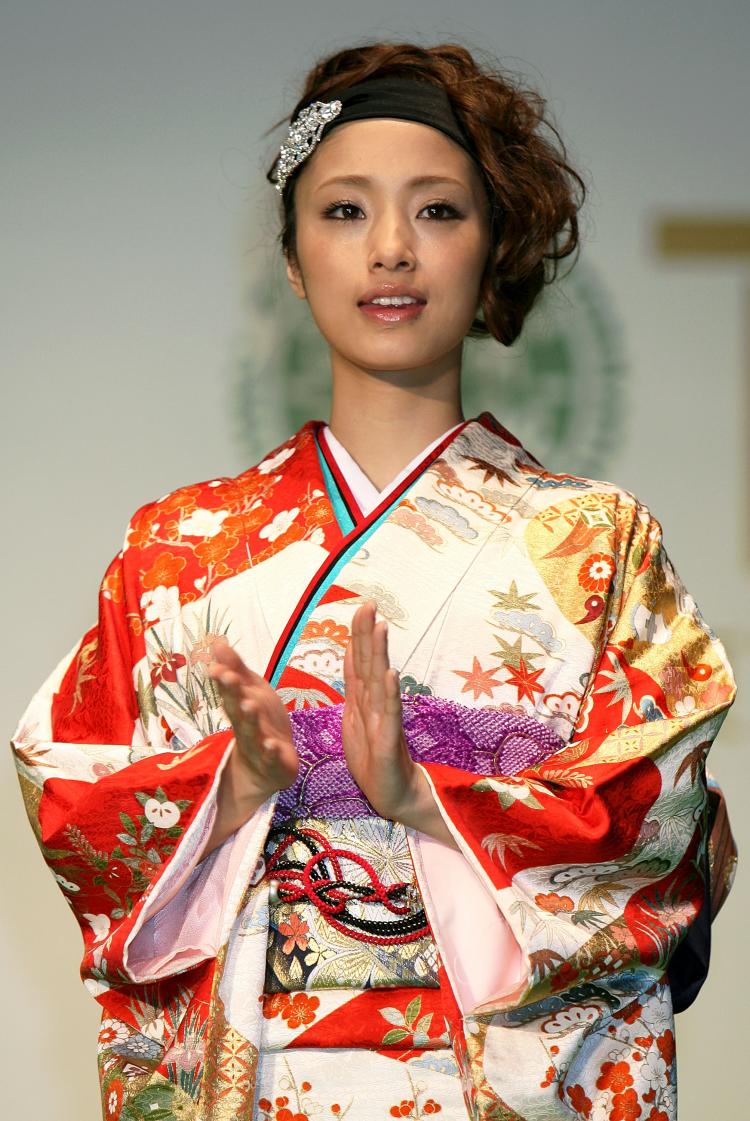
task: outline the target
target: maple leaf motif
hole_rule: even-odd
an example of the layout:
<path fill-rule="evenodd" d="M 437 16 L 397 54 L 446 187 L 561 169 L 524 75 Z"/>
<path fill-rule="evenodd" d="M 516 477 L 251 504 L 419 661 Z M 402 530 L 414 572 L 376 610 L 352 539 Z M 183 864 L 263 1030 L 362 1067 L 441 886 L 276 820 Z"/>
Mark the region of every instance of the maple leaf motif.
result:
<path fill-rule="evenodd" d="M 540 610 L 538 603 L 532 602 L 539 593 L 535 592 L 527 594 L 519 594 L 516 580 L 512 579 L 507 593 L 499 590 L 491 590 L 491 594 L 496 597 L 496 605 L 499 609 L 507 611 L 520 610 L 518 611 Z"/>
<path fill-rule="evenodd" d="M 472 670 L 468 671 L 452 670 L 457 675 L 466 679 L 461 692 L 473 691 L 474 695 L 473 700 L 478 699 L 484 692 L 492 698 L 492 689 L 500 687 L 503 683 L 494 679 L 493 675 L 500 671 L 498 667 L 483 670 L 478 658 L 474 656 Z"/>
<path fill-rule="evenodd" d="M 537 681 L 544 671 L 544 667 L 530 672 L 523 657 L 519 657 L 519 668 L 505 666 L 509 671 L 509 676 L 506 680 L 507 684 L 517 687 L 517 700 L 527 697 L 533 702 L 535 692 L 543 694 L 545 690 Z"/>
<path fill-rule="evenodd" d="M 537 660 L 544 656 L 540 653 L 534 653 L 522 650 L 523 635 L 519 635 L 512 644 L 498 634 L 493 635 L 499 644 L 499 648 L 492 653 L 502 660 L 504 665 L 513 667 L 515 670 L 519 670 L 520 663 L 524 658 L 531 663 L 535 658 Z"/>
<path fill-rule="evenodd" d="M 501 486 L 513 482 L 511 475 L 497 465 L 478 457 L 468 456 L 466 457 L 473 465 L 469 470 L 478 470 L 484 472 L 482 483 L 486 483 L 491 479 L 496 479 Z"/>
<path fill-rule="evenodd" d="M 712 741 L 702 741 L 684 757 L 676 771 L 673 786 L 676 786 L 679 780 L 689 767 L 690 773 L 691 783 L 695 783 L 698 773 L 702 769 Z"/>
<path fill-rule="evenodd" d="M 491 857 L 497 859 L 498 863 L 506 870 L 506 858 L 508 850 L 516 856 L 521 857 L 523 847 L 541 850 L 541 846 L 519 835 L 498 833 L 493 833 L 485 836 L 481 842 L 481 846 L 486 849 Z"/>
<path fill-rule="evenodd" d="M 610 650 L 606 654 L 612 665 L 612 670 L 600 669 L 599 674 L 600 678 L 609 678 L 609 684 L 596 686 L 594 690 L 594 697 L 612 692 L 613 696 L 606 707 L 609 707 L 621 703 L 625 706 L 621 715 L 621 723 L 624 723 L 627 715 L 633 707 L 633 702 L 631 686 L 625 671 L 615 652 Z"/>

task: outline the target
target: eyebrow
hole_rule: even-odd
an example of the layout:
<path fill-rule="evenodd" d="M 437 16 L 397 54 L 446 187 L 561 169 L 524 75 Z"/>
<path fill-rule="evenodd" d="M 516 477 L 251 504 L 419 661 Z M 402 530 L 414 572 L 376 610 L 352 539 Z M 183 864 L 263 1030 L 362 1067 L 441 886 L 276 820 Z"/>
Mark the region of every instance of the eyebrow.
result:
<path fill-rule="evenodd" d="M 413 187 L 431 185 L 442 183 L 452 183 L 468 190 L 467 184 L 450 176 L 438 175 L 419 175 L 405 182 L 407 186 Z M 338 183 L 350 186 L 368 187 L 374 182 L 371 177 L 355 174 L 330 177 L 316 188 L 319 190 L 334 183 Z"/>

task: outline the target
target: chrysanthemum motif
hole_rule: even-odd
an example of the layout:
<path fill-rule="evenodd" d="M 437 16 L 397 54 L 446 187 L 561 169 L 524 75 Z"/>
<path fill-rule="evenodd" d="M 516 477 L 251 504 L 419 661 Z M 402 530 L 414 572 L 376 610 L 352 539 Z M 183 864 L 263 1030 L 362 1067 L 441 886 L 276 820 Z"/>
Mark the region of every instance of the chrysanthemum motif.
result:
<path fill-rule="evenodd" d="M 124 1043 L 127 1039 L 129 1032 L 127 1025 L 117 1020 L 108 1018 L 102 1020 L 100 1027 L 98 1038 L 98 1050 L 100 1053 L 106 1049 L 118 1043 Z"/>
<path fill-rule="evenodd" d="M 112 1048 L 115 1053 L 127 1059 L 153 1061 L 161 1057 L 163 1048 L 159 1043 L 138 1032 L 130 1035 L 128 1039 L 123 1042 L 116 1043 Z"/>

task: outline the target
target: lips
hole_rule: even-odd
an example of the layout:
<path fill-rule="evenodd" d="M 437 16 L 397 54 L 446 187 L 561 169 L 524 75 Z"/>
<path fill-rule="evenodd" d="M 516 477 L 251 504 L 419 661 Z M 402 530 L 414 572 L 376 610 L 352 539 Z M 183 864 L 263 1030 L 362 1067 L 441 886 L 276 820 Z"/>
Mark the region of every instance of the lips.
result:
<path fill-rule="evenodd" d="M 417 320 L 424 312 L 425 302 L 409 303 L 402 305 L 382 305 L 374 303 L 364 303 L 359 305 L 360 312 L 369 319 L 384 324 L 397 324 Z"/>
<path fill-rule="evenodd" d="M 411 322 L 419 319 L 427 302 L 427 297 L 420 289 L 402 284 L 386 281 L 364 293 L 358 302 L 359 310 L 370 320 L 385 326 Z M 372 303 L 377 297 L 408 297 L 415 301 L 399 305 Z"/>
<path fill-rule="evenodd" d="M 418 301 L 419 305 L 424 305 L 427 301 L 425 294 L 420 290 L 413 287 L 402 285 L 385 283 L 364 293 L 358 302 L 358 306 L 371 305 L 373 300 L 379 297 L 410 297 Z"/>

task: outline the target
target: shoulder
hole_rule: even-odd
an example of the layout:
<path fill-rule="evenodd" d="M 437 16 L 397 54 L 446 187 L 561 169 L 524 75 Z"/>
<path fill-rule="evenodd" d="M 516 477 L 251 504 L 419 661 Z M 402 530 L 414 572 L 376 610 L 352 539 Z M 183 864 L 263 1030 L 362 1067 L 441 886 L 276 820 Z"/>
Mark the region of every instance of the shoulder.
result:
<path fill-rule="evenodd" d="M 550 521 L 561 516 L 568 524 L 586 527 L 592 530 L 610 528 L 614 551 L 621 555 L 629 553 L 634 546 L 644 545 L 648 540 L 662 540 L 662 524 L 647 501 L 641 496 L 612 480 L 568 473 L 555 473 L 541 465 L 533 456 L 524 471 L 531 484 L 531 502 L 541 520 Z"/>
<path fill-rule="evenodd" d="M 647 503 L 638 495 L 614 481 L 566 472 L 556 472 L 545 466 L 521 440 L 501 424 L 491 413 L 486 412 L 479 415 L 480 424 L 472 433 L 472 440 L 481 452 L 488 445 L 508 470 L 508 477 L 522 492 L 519 499 L 519 512 L 550 527 L 554 524 L 587 526 L 593 530 L 611 528 L 613 544 L 626 545 L 631 538 L 654 532 L 661 533 L 661 526 Z"/>
<path fill-rule="evenodd" d="M 249 567 L 248 538 L 251 531 L 262 534 L 265 523 L 274 516 L 275 502 L 269 499 L 269 494 L 282 472 L 282 466 L 295 452 L 301 433 L 297 432 L 264 456 L 261 460 L 236 476 L 219 476 L 183 485 L 138 508 L 129 521 L 119 559 L 120 579 L 127 608 L 139 632 L 158 622 L 173 618 L 187 604 L 204 600 L 212 589 L 227 580 L 243 573 Z"/>
<path fill-rule="evenodd" d="M 171 538 L 215 537 L 228 518 L 239 515 L 248 509 L 263 490 L 270 474 L 275 471 L 294 453 L 294 443 L 300 434 L 295 434 L 264 455 L 262 459 L 236 476 L 217 476 L 181 486 L 139 507 L 128 521 L 123 549 L 142 548 L 157 534 Z"/>

